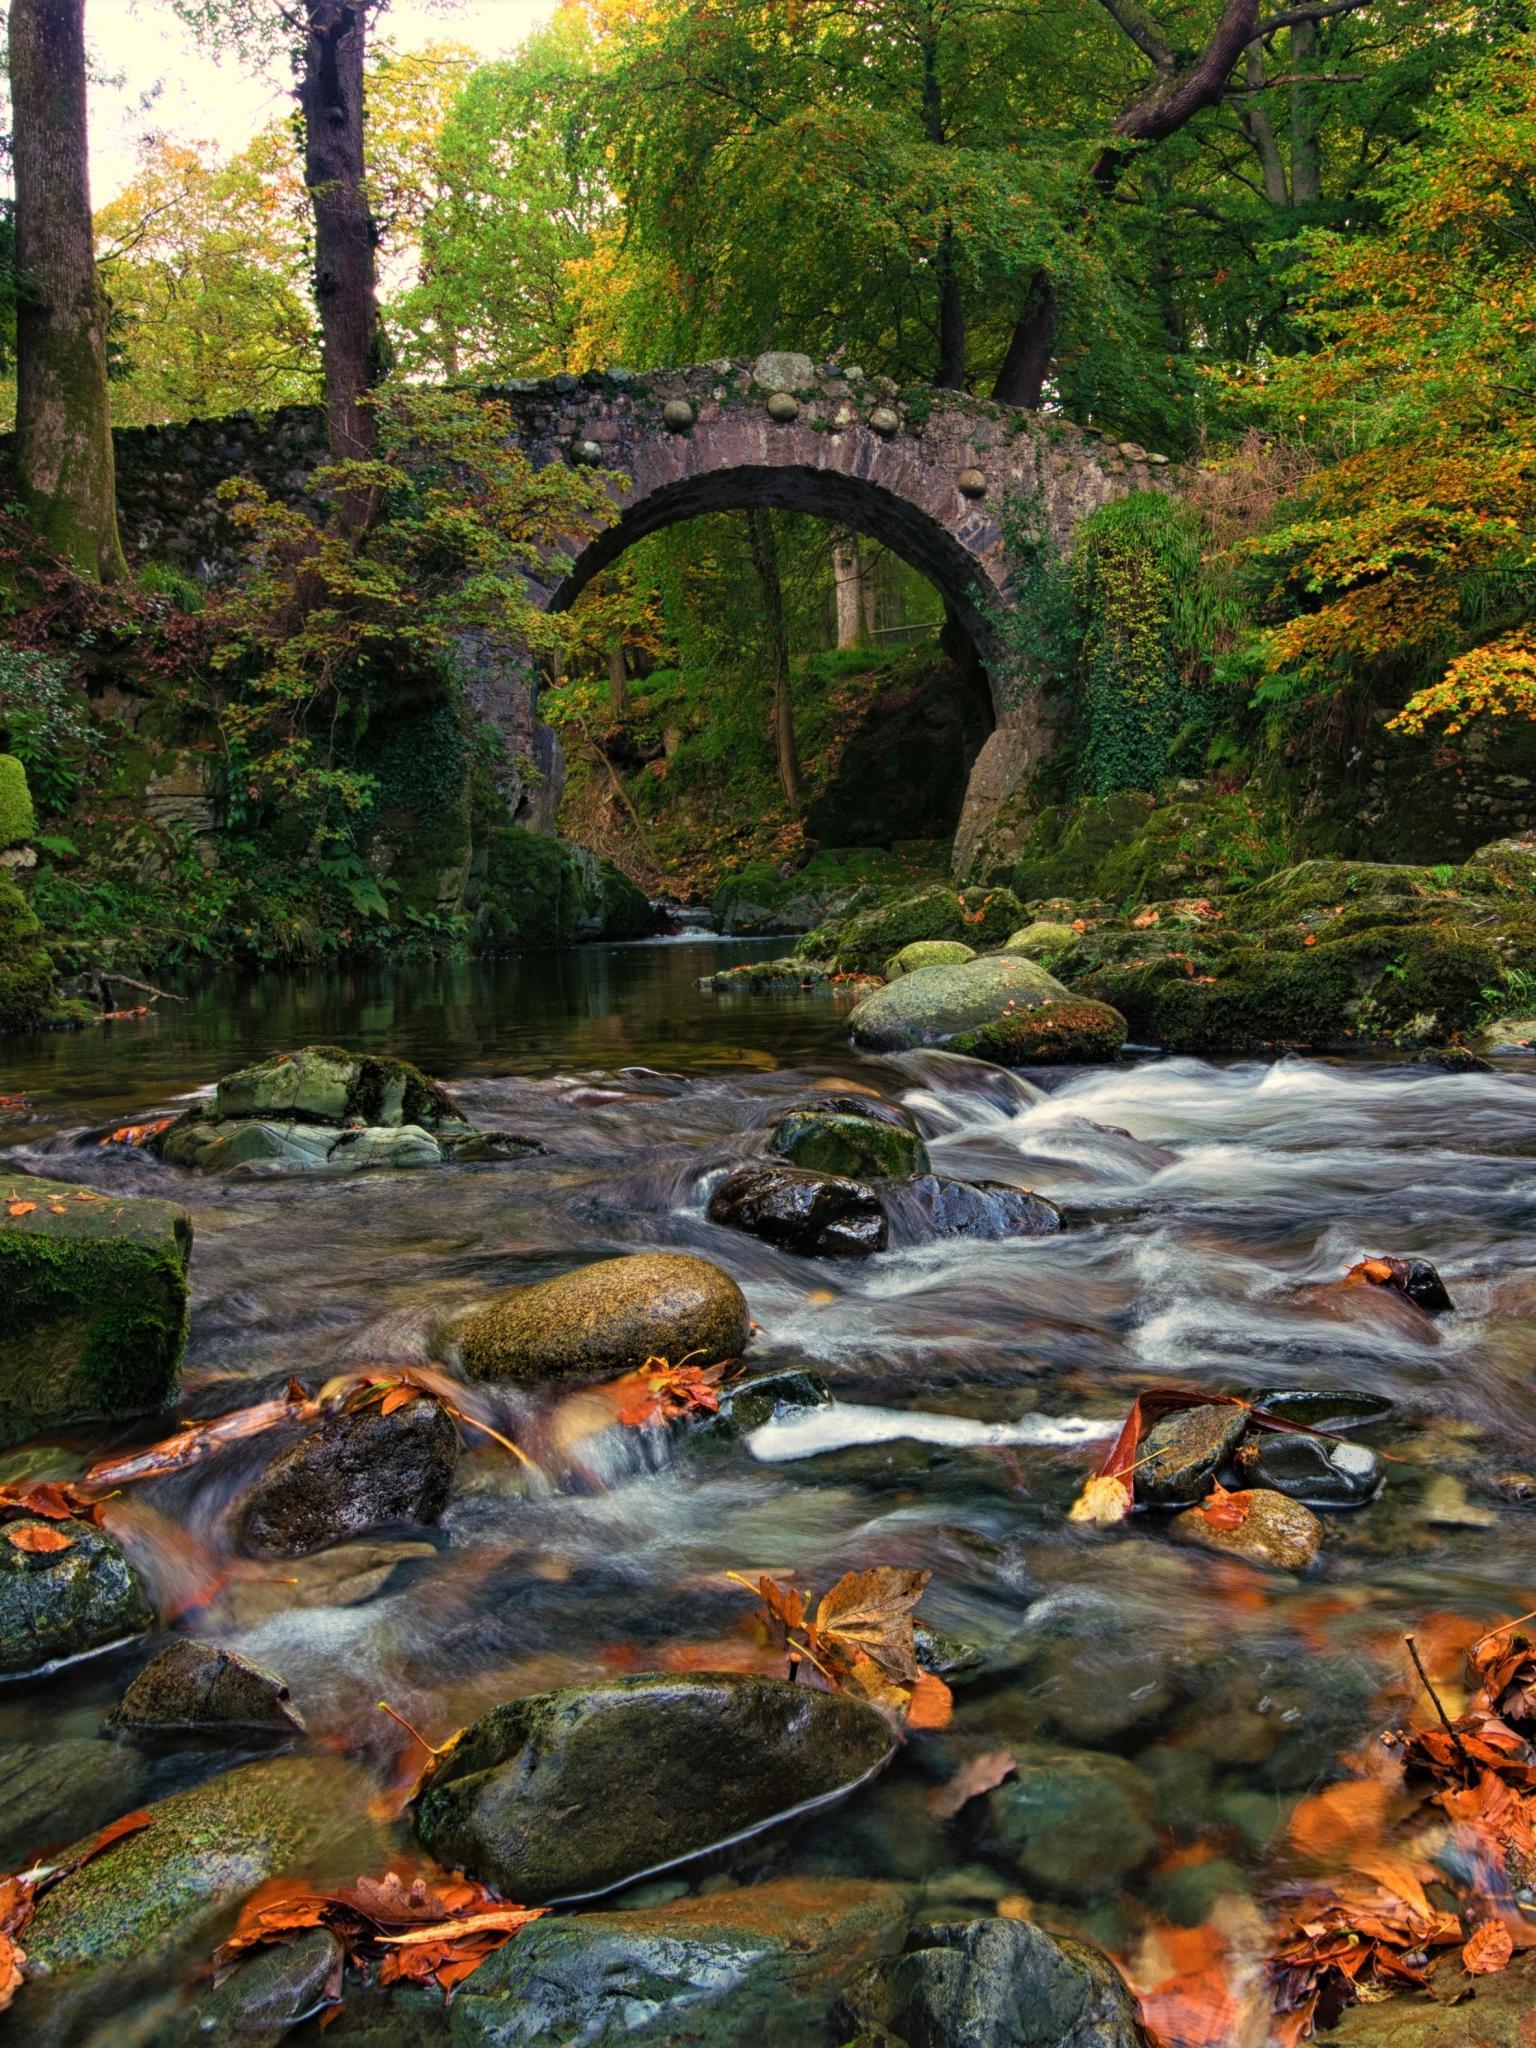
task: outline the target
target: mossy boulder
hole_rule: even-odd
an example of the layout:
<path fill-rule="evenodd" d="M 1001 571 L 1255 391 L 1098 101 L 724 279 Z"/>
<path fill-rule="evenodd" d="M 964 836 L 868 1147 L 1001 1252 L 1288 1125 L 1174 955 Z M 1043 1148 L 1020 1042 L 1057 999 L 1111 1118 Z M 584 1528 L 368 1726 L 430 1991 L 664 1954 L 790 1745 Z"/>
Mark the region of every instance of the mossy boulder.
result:
<path fill-rule="evenodd" d="M 964 915 L 957 893 L 947 886 L 936 886 L 886 905 L 851 916 L 839 928 L 833 964 L 836 972 L 878 973 L 886 960 L 914 942 L 944 940 L 967 944 Z"/>
<path fill-rule="evenodd" d="M 902 1125 L 864 1116 L 802 1110 L 791 1113 L 776 1125 L 769 1146 L 770 1151 L 795 1166 L 812 1171 L 859 1180 L 909 1177 L 929 1171 L 928 1153 L 920 1137 Z"/>
<path fill-rule="evenodd" d="M 531 1903 L 593 1896 L 708 1850 L 813 1802 L 830 1802 L 879 1770 L 892 1753 L 893 1737 L 880 1715 L 855 1699 L 737 1672 L 691 1675 L 655 1674 L 513 1700 L 481 1717 L 434 1768 L 416 1805 L 416 1838 L 437 1861 L 494 1885 L 507 1897 Z"/>
<path fill-rule="evenodd" d="M 924 967 L 960 965 L 976 957 L 974 949 L 958 941 L 935 940 L 915 942 L 905 947 L 885 963 L 884 974 L 886 981 L 898 980 L 901 975 Z"/>
<path fill-rule="evenodd" d="M 18 1175 L 0 1183 L 0 1296 L 7 1304 L 0 1325 L 0 1446 L 64 1423 L 88 1419 L 124 1419 L 160 1411 L 174 1393 L 188 1330 L 188 1271 L 193 1223 L 185 1210 L 165 1201 L 101 1195 L 94 1190 Z"/>
<path fill-rule="evenodd" d="M 484 841 L 485 869 L 475 918 L 474 942 L 478 950 L 487 952 L 551 950 L 575 945 L 586 913 L 586 891 L 583 873 L 563 841 L 507 824 L 490 830 Z"/>
<path fill-rule="evenodd" d="M 106 1720 L 108 1730 L 150 1738 L 195 1732 L 204 1736 L 245 1740 L 262 1735 L 286 1739 L 303 1732 L 305 1724 L 281 1676 L 231 1650 L 187 1638 L 177 1638 L 140 1672 Z"/>
<path fill-rule="evenodd" d="M 148 1807 L 153 1822 L 63 1880 L 39 1901 L 25 1941 L 30 1965 L 53 1975 L 134 1959 L 182 1945 L 270 1876 L 303 1867 L 306 1875 L 322 1880 L 329 1865 L 320 1855 L 328 1840 L 351 1834 L 350 1857 L 377 1855 L 373 1831 L 355 1820 L 367 1795 L 367 1784 L 355 1768 L 336 1758 L 288 1756 L 244 1766 Z M 344 1861 L 338 1852 L 331 1879 L 349 1881 L 372 1862 Z"/>
<path fill-rule="evenodd" d="M 974 1032 L 962 1033 L 948 1040 L 949 1050 L 1006 1067 L 1045 1064 L 1096 1064 L 1115 1058 L 1128 1036 L 1126 1017 L 1109 1005 L 1083 997 L 1069 996 L 1012 1012 Z"/>
<path fill-rule="evenodd" d="M 610 859 L 603 857 L 599 863 L 600 877 L 601 939 L 606 942 L 634 940 L 651 936 L 656 931 L 656 914 L 650 901 L 637 884 Z"/>
<path fill-rule="evenodd" d="M 21 761 L 11 754 L 0 752 L 0 848 L 10 847 L 29 840 L 36 831 L 36 819 L 25 770 Z"/>
<path fill-rule="evenodd" d="M 41 926 L 23 895 L 5 871 L 0 868 L 0 1033 L 40 1029 L 58 1020 L 60 1012 L 51 960 L 41 941 Z"/>
<path fill-rule="evenodd" d="M 1009 936 L 1004 945 L 1004 951 L 1015 956 L 1039 959 L 1048 959 L 1059 955 L 1074 944 L 1077 936 L 1071 925 L 1046 919 L 1035 919 Z"/>
<path fill-rule="evenodd" d="M 871 1050 L 890 1051 L 943 1042 L 996 1023 L 1019 1010 L 1068 999 L 1068 990 L 1036 962 L 997 954 L 957 966 L 920 969 L 877 991 L 854 1010 L 849 1021 L 854 1043 Z"/>
<path fill-rule="evenodd" d="M 40 1672 L 96 1650 L 120 1643 L 154 1628 L 157 1619 L 136 1573 L 112 1538 L 90 1523 L 78 1520 L 54 1521 L 26 1515 L 6 1519 L 0 1541 L 0 1672 L 9 1677 Z M 23 1548 L 30 1536 L 50 1546 L 63 1538 L 65 1548 Z"/>
<path fill-rule="evenodd" d="M 597 1262 L 548 1281 L 509 1290 L 490 1303 L 455 1320 L 444 1334 L 457 1347 L 465 1371 L 472 1379 L 532 1381 L 610 1377 L 636 1369 L 654 1356 L 703 1366 L 740 1356 L 750 1338 L 750 1317 L 742 1291 L 725 1271 L 707 1260 L 680 1254 L 649 1253 Z"/>
<path fill-rule="evenodd" d="M 221 1079 L 215 1091 L 213 1114 L 219 1120 L 253 1117 L 339 1125 L 356 1120 L 369 1127 L 417 1126 L 430 1131 L 446 1123 L 458 1127 L 464 1120 L 448 1092 L 408 1062 L 387 1056 L 354 1055 L 338 1047 L 313 1046 L 279 1054 Z"/>

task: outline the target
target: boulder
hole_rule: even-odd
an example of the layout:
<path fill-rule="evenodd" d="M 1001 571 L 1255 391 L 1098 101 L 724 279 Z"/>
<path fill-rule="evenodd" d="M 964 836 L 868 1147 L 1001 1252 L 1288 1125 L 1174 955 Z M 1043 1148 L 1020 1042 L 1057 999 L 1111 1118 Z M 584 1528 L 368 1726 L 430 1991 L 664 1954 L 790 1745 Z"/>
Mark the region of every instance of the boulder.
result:
<path fill-rule="evenodd" d="M 1249 1492 L 1247 1516 L 1235 1529 L 1213 1527 L 1200 1507 L 1192 1507 L 1175 1517 L 1171 1527 L 1175 1535 L 1214 1550 L 1287 1572 L 1298 1573 L 1308 1569 L 1319 1553 L 1323 1532 L 1322 1525 L 1308 1507 L 1277 1492 L 1258 1488 Z"/>
<path fill-rule="evenodd" d="M 987 1845 L 1013 1862 L 1027 1883 L 1070 1898 L 1092 1898 L 1114 1891 L 1145 1861 L 1156 1845 L 1153 1786 L 1133 1765 L 1113 1755 L 1030 1744 L 1016 1748 L 1016 1775 L 988 1797 Z"/>
<path fill-rule="evenodd" d="M 114 1732 L 147 1736 L 192 1732 L 246 1739 L 253 1735 L 290 1736 L 304 1731 L 304 1719 L 293 1704 L 286 1683 L 276 1674 L 236 1653 L 188 1638 L 173 1643 L 142 1670 L 105 1721 Z"/>
<path fill-rule="evenodd" d="M 742 1291 L 725 1271 L 707 1260 L 683 1254 L 649 1253 L 598 1262 L 545 1282 L 513 1289 L 453 1322 L 446 1335 L 457 1347 L 465 1370 L 472 1379 L 529 1381 L 610 1377 L 636 1369 L 653 1356 L 702 1366 L 735 1358 L 745 1350 L 750 1337 L 750 1315 Z"/>
<path fill-rule="evenodd" d="M 223 1078 L 216 1088 L 213 1106 L 215 1120 L 251 1118 L 344 1125 L 351 1121 L 372 1127 L 417 1126 L 427 1130 L 465 1122 L 448 1092 L 407 1062 L 395 1058 L 354 1055 L 336 1047 L 314 1046 L 279 1055 Z"/>
<path fill-rule="evenodd" d="M 0 1181 L 0 1385 L 0 1447 L 68 1422 L 89 1419 L 124 1419 L 158 1412 L 174 1394 L 188 1330 L 188 1267 L 194 1231 L 187 1211 L 169 1202 L 106 1195 L 76 1186 L 16 1174 Z"/>
<path fill-rule="evenodd" d="M 61 1011 L 52 960 L 42 941 L 42 927 L 30 904 L 4 868 L 0 866 L 0 1033 L 38 1030 L 60 1020 Z M 84 1021 L 88 1014 L 81 1005 L 69 1021 Z"/>
<path fill-rule="evenodd" d="M 145 1759 L 122 1744 L 96 1738 L 71 1738 L 55 1742 L 10 1742 L 5 1746 L 0 1774 L 0 1871 L 19 1869 L 43 1850 L 88 1835 L 132 1808 L 139 1797 Z"/>
<path fill-rule="evenodd" d="M 1395 1403 L 1388 1397 L 1357 1389 L 1287 1389 L 1250 1391 L 1245 1398 L 1268 1413 L 1310 1429 L 1339 1434 L 1384 1420 L 1393 1412 Z"/>
<path fill-rule="evenodd" d="M 247 1556 L 293 1556 L 316 1550 L 373 1527 L 401 1522 L 433 1523 L 447 1506 L 459 1452 L 458 1432 L 452 1419 L 437 1402 L 425 1396 L 410 1400 L 386 1415 L 374 1404 L 334 1414 L 272 1461 L 238 1508 L 237 1546 Z"/>
<path fill-rule="evenodd" d="M 887 982 L 897 980 L 904 974 L 924 967 L 961 965 L 975 958 L 975 950 L 958 941 L 932 940 L 912 942 L 885 962 L 884 975 Z"/>
<path fill-rule="evenodd" d="M 921 1138 L 898 1122 L 874 1119 L 862 1113 L 848 1114 L 819 1110 L 798 1110 L 779 1121 L 768 1144 L 771 1152 L 802 1169 L 860 1180 L 909 1177 L 929 1171 L 929 1157 Z"/>
<path fill-rule="evenodd" d="M 1143 2048 L 1139 2005 L 1108 1957 L 1083 1943 L 1053 1937 L 1027 1921 L 989 1918 L 914 1927 L 901 1956 L 865 1965 L 851 1981 L 841 2002 L 839 2037 L 890 2038 L 927 2048 Z"/>
<path fill-rule="evenodd" d="M 1004 951 L 1012 955 L 1034 958 L 1061 953 L 1074 944 L 1078 936 L 1070 924 L 1036 919 L 1012 934 L 1004 943 Z"/>
<path fill-rule="evenodd" d="M 458 1868 L 524 1903 L 587 1899 L 685 1862 L 715 1847 L 830 1804 L 881 1770 L 894 1749 L 890 1729 L 873 1709 L 844 1696 L 743 1673 L 684 1675 L 653 1674 L 510 1701 L 475 1722 L 434 1768 L 416 1804 L 416 1835 L 423 1848 L 445 1867 Z"/>
<path fill-rule="evenodd" d="M 899 1193 L 903 1208 L 916 1217 L 922 1235 L 957 1236 L 989 1241 L 1048 1235 L 1061 1229 L 1060 1213 L 1051 1204 L 1028 1190 L 997 1181 L 961 1182 L 925 1174 Z"/>
<path fill-rule="evenodd" d="M 839 972 L 879 972 L 885 962 L 916 942 L 951 941 L 975 948 L 999 945 L 1020 920 L 1023 905 L 1005 888 L 972 888 L 958 892 L 941 884 L 847 919 L 838 930 L 833 964 Z"/>
<path fill-rule="evenodd" d="M 717 1425 L 734 1434 L 749 1433 L 782 1416 L 831 1405 L 833 1395 L 821 1375 L 803 1368 L 762 1374 L 721 1389 Z"/>
<path fill-rule="evenodd" d="M 818 1092 L 797 1102 L 777 1109 L 765 1120 L 768 1127 L 774 1130 L 796 1117 L 832 1114 L 841 1117 L 860 1118 L 915 1135 L 920 1135 L 918 1121 L 909 1109 L 866 1094 L 831 1090 Z"/>
<path fill-rule="evenodd" d="M 954 967 L 935 967 L 918 970 L 877 991 L 851 1012 L 850 1025 L 854 1044 L 874 1051 L 894 1051 L 947 1041 L 1041 1002 L 1071 1001 L 1067 989 L 1033 961 L 999 954 Z"/>
<path fill-rule="evenodd" d="M 749 1163 L 732 1170 L 712 1193 L 707 1210 L 711 1223 L 752 1234 L 783 1249 L 809 1256 L 866 1256 L 886 1249 L 889 1223 L 878 1198 L 870 1188 L 854 1180 L 793 1167 Z"/>
<path fill-rule="evenodd" d="M 157 1619 L 136 1573 L 112 1538 L 87 1521 L 55 1521 L 22 1514 L 0 1523 L 0 1675 L 37 1674 L 92 1652 L 122 1643 L 155 1627 Z M 46 1545 L 65 1538 L 66 1548 L 26 1548 L 34 1538 Z"/>
<path fill-rule="evenodd" d="M 906 1894 L 895 1885 L 843 1878 L 780 1878 L 761 1884 L 627 1912 L 554 1916 L 535 1922 L 483 1963 L 456 1993 L 453 2009 L 454 2048 L 562 2048 L 623 2042 L 626 2048 L 740 2048 L 743 2043 L 799 2044 L 846 2038 L 826 2031 L 839 1994 L 857 1971 L 898 1949 L 908 1920 Z"/>
<path fill-rule="evenodd" d="M 255 1950 L 227 1976 L 216 1981 L 202 1980 L 177 1995 L 175 2007 L 165 2013 L 154 2041 L 161 2048 L 276 2048 L 300 2023 L 325 2010 L 329 1996 L 341 1982 L 343 1966 L 342 1945 L 329 1930 L 313 1926 L 285 1942 Z"/>
<path fill-rule="evenodd" d="M 1313 1508 L 1344 1508 L 1360 1506 L 1375 1498 L 1385 1482 L 1381 1458 L 1365 1445 L 1333 1442 L 1324 1437 L 1286 1433 L 1249 1436 L 1239 1451 L 1235 1462 L 1245 1484 L 1270 1489 Z"/>
<path fill-rule="evenodd" d="M 1236 1450 L 1248 1427 L 1248 1413 L 1236 1404 L 1195 1407 L 1172 1414 L 1151 1428 L 1138 1446 L 1134 1487 L 1137 1500 L 1153 1506 L 1184 1506 L 1209 1494 L 1217 1474 Z"/>
<path fill-rule="evenodd" d="M 1069 996 L 1015 1011 L 975 1031 L 960 1033 L 949 1041 L 951 1051 L 1009 1067 L 1043 1064 L 1097 1064 L 1116 1058 L 1129 1033 L 1125 1017 L 1111 1006 L 1086 998 Z"/>
<path fill-rule="evenodd" d="M 154 1823 L 68 1876 L 39 1900 L 24 1943 L 32 1969 L 57 1974 L 160 1952 L 211 1926 L 224 1909 L 274 1874 L 302 1866 L 316 1876 L 315 1857 L 329 1836 L 366 1832 L 350 1822 L 368 1790 L 356 1768 L 336 1758 L 286 1756 L 240 1767 L 148 1807 Z M 348 1858 L 378 1854 L 372 1840 L 347 1843 Z M 350 1877 L 372 1863 L 358 1861 L 335 1872 Z"/>

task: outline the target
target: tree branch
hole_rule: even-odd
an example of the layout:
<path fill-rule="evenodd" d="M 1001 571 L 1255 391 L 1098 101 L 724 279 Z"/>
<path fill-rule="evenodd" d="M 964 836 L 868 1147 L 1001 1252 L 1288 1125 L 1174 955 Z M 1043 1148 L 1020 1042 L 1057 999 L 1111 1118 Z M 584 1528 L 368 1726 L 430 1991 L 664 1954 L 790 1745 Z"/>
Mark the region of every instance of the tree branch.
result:
<path fill-rule="evenodd" d="M 1120 28 L 1152 62 L 1160 74 L 1171 74 L 1176 68 L 1175 54 L 1160 25 L 1147 7 L 1138 0 L 1100 0 Z"/>
<path fill-rule="evenodd" d="M 1254 34 L 1266 38 L 1284 28 L 1304 22 L 1314 22 L 1346 14 L 1358 12 L 1373 4 L 1375 0 L 1325 0 L 1325 4 L 1308 5 L 1292 9 L 1258 22 Z"/>
<path fill-rule="evenodd" d="M 1226 0 L 1221 16 L 1207 44 L 1196 59 L 1184 69 L 1159 76 L 1116 120 L 1111 134 L 1128 142 L 1159 142 L 1183 128 L 1195 113 L 1222 100 L 1230 73 L 1256 34 L 1257 0 Z M 1123 153 L 1112 144 L 1101 152 L 1091 174 L 1102 185 L 1112 185 Z M 1127 0 L 1102 0 L 1118 21 Z"/>

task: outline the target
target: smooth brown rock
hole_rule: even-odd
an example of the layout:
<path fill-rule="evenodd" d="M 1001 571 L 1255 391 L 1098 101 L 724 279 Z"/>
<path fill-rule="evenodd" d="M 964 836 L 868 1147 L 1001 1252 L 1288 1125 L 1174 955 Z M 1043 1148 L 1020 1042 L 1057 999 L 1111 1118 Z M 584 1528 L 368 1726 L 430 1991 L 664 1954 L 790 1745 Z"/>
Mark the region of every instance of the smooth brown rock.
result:
<path fill-rule="evenodd" d="M 108 1726 L 118 1732 L 137 1734 L 192 1730 L 241 1737 L 257 1732 L 290 1736 L 303 1731 L 305 1724 L 280 1676 L 233 1652 L 186 1637 L 172 1644 L 142 1670 L 108 1717 Z"/>
<path fill-rule="evenodd" d="M 750 1317 L 744 1295 L 727 1273 L 707 1260 L 680 1254 L 652 1253 L 598 1262 L 546 1282 L 511 1290 L 455 1322 L 446 1334 L 457 1345 L 465 1372 L 473 1379 L 529 1381 L 608 1377 L 639 1368 L 652 1356 L 701 1366 L 739 1357 L 750 1338 Z"/>
<path fill-rule="evenodd" d="M 1176 1516 L 1171 1526 L 1175 1534 L 1209 1548 L 1288 1572 L 1302 1572 L 1315 1561 L 1321 1546 L 1324 1525 L 1303 1504 L 1268 1489 L 1252 1491 L 1247 1516 L 1235 1530 L 1213 1528 L 1200 1507 L 1191 1508 Z"/>

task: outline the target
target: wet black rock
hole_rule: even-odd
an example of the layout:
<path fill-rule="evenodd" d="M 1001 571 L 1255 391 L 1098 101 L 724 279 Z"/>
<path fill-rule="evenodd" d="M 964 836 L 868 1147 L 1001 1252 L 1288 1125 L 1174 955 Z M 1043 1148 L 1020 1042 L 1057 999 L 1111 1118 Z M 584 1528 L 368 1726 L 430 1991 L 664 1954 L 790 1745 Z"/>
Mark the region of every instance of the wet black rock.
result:
<path fill-rule="evenodd" d="M 1224 1405 L 1194 1407 L 1168 1416 L 1147 1432 L 1138 1449 L 1139 1468 L 1133 1477 L 1137 1501 L 1160 1506 L 1183 1506 L 1209 1494 L 1217 1474 L 1236 1448 L 1247 1426 L 1247 1411 L 1239 1405 Z"/>
<path fill-rule="evenodd" d="M 453 2009 L 453 2048 L 569 2048 L 573 2043 L 650 2048 L 741 2048 L 747 2043 L 795 2045 L 846 2039 L 827 2030 L 838 1996 L 858 1970 L 899 1947 L 907 1920 L 907 1894 L 894 1884 L 845 1879 L 783 1879 L 633 1911 L 554 1916 L 535 1922 L 481 1965 L 457 1993 Z"/>
<path fill-rule="evenodd" d="M 1383 1466 L 1378 1456 L 1365 1445 L 1333 1442 L 1319 1436 L 1286 1433 L 1251 1436 L 1240 1448 L 1235 1463 L 1246 1485 L 1271 1489 L 1313 1508 L 1343 1508 L 1361 1506 L 1376 1497 L 1383 1483 Z"/>
<path fill-rule="evenodd" d="M 975 1646 L 932 1630 L 924 1623 L 915 1620 L 913 1630 L 916 1660 L 922 1668 L 941 1677 L 950 1677 L 978 1667 L 984 1662 L 983 1652 Z"/>
<path fill-rule="evenodd" d="M 750 1163 L 734 1169 L 714 1190 L 707 1209 L 710 1222 L 760 1237 L 772 1245 L 809 1256 L 864 1256 L 884 1250 L 888 1239 L 887 1218 L 874 1192 L 857 1181 L 789 1166 Z"/>
<path fill-rule="evenodd" d="M 238 1547 L 248 1556 L 291 1556 L 314 1550 L 373 1527 L 399 1522 L 434 1523 L 448 1502 L 460 1447 L 454 1422 L 436 1402 L 422 1396 L 385 1415 L 375 1405 L 335 1415 L 274 1459 L 241 1504 L 238 1519 Z"/>
<path fill-rule="evenodd" d="M 1332 1434 L 1347 1432 L 1385 1419 L 1393 1413 L 1395 1404 L 1390 1398 L 1357 1390 L 1326 1390 L 1292 1389 L 1272 1392 L 1261 1390 L 1250 1392 L 1245 1398 L 1278 1418 Z"/>
<path fill-rule="evenodd" d="M 831 1390 L 819 1374 L 801 1368 L 758 1376 L 721 1389 L 719 1420 L 729 1426 L 732 1433 L 749 1433 L 782 1416 L 832 1404 Z"/>
<path fill-rule="evenodd" d="M 1431 1067 L 1450 1074 L 1491 1073 L 1495 1071 L 1493 1064 L 1466 1048 L 1454 1046 L 1418 1053 L 1407 1065 Z"/>
<path fill-rule="evenodd" d="M 132 1808 L 140 1796 L 144 1760 L 121 1745 L 99 1739 L 75 1738 L 51 1743 L 12 1743 L 5 1746 L 0 1774 L 0 1870 L 17 1869 L 39 1852 L 85 1836 Z"/>
<path fill-rule="evenodd" d="M 652 1675 L 516 1699 L 481 1717 L 435 1769 L 416 1804 L 416 1837 L 437 1861 L 494 1885 L 504 1896 L 530 1903 L 595 1896 L 694 1857 L 798 1810 L 829 1803 L 882 1768 L 894 1745 L 887 1724 L 871 1709 L 849 1698 L 742 1674 Z"/>
<path fill-rule="evenodd" d="M 1351 1278 L 1362 1274 L 1374 1284 L 1384 1286 L 1404 1295 L 1423 1311 L 1432 1314 L 1454 1310 L 1454 1305 L 1434 1264 L 1422 1259 L 1374 1255 L 1352 1270 Z M 1385 1268 L 1385 1273 L 1374 1270 Z"/>
<path fill-rule="evenodd" d="M 173 1643 L 142 1670 L 107 1718 L 106 1726 L 117 1732 L 146 1736 L 198 1732 L 244 1741 L 257 1734 L 283 1738 L 303 1731 L 305 1723 L 280 1676 L 236 1653 L 188 1638 Z"/>
<path fill-rule="evenodd" d="M 766 1120 L 767 1128 L 776 1129 L 792 1118 L 830 1114 L 842 1117 L 859 1117 L 920 1136 L 919 1125 L 913 1113 L 903 1106 L 855 1093 L 829 1093 L 816 1095 L 775 1110 Z"/>
<path fill-rule="evenodd" d="M 1016 1751 L 1016 1775 L 988 1797 L 987 1847 L 1014 1862 L 1027 1884 L 1069 1897 L 1090 1898 L 1114 1891 L 1148 1857 L 1156 1843 L 1153 1787 L 1135 1767 L 1116 1755 L 1023 1744 Z"/>
<path fill-rule="evenodd" d="M 1060 1212 L 1032 1191 L 998 1181 L 968 1182 L 944 1179 L 929 1174 L 917 1177 L 908 1187 L 892 1191 L 891 1200 L 915 1218 L 923 1235 L 963 1237 L 990 1241 L 1052 1234 L 1061 1228 Z"/>
<path fill-rule="evenodd" d="M 300 2022 L 321 2012 L 340 1994 L 343 1966 L 341 1944 L 327 1929 L 311 1927 L 287 1943 L 257 1950 L 222 1983 L 196 1986 L 190 2000 L 182 1993 L 169 2026 L 156 2037 L 164 2048 L 193 2048 L 193 2044 L 212 2044 L 212 2048 L 276 2048 Z"/>
<path fill-rule="evenodd" d="M 1137 2003 L 1111 1962 L 1097 1950 L 1073 1940 L 1054 1938 L 1027 1921 L 990 1918 L 914 1928 L 900 1957 L 867 1965 L 852 1979 L 841 2003 L 839 2036 L 880 2034 L 923 2048 L 1142 2048 Z"/>
<path fill-rule="evenodd" d="M 24 1515 L 4 1522 L 6 1541 L 0 1541 L 0 1676 L 38 1673 L 89 1652 L 130 1640 L 154 1627 L 157 1620 L 136 1573 L 110 1535 L 84 1521 L 51 1521 Z M 68 1547 L 30 1550 L 16 1543 L 34 1530 L 44 1544 L 66 1538 Z"/>

